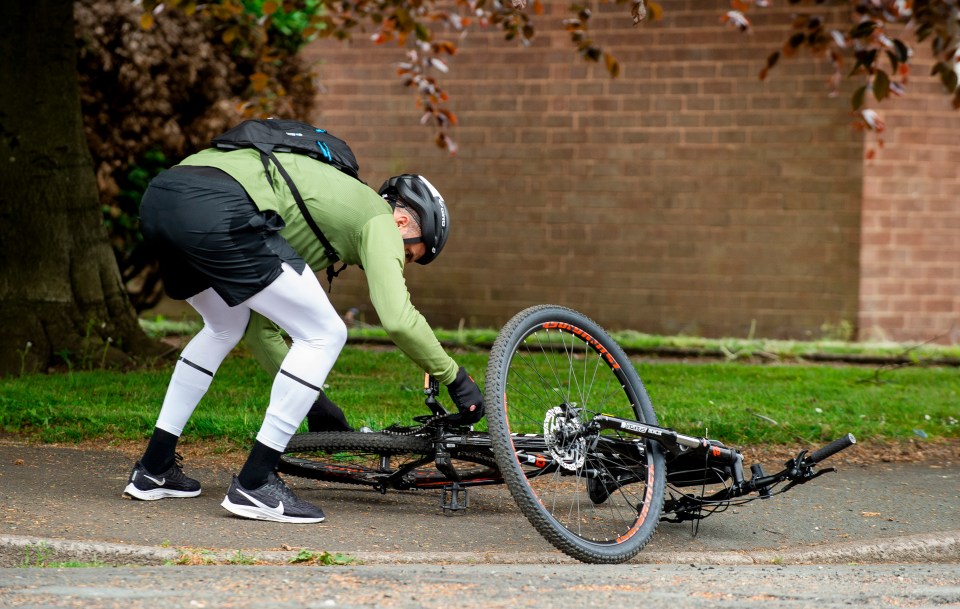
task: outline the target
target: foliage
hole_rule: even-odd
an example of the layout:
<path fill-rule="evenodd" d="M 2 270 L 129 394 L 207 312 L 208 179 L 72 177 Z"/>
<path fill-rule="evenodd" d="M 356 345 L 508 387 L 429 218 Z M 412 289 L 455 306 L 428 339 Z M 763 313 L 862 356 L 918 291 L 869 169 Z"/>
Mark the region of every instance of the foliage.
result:
<path fill-rule="evenodd" d="M 288 39 L 296 43 L 282 49 L 291 57 L 304 44 L 315 37 L 349 40 L 356 32 L 372 31 L 370 37 L 378 44 L 395 43 L 404 49 L 404 60 L 398 63 L 397 73 L 403 85 L 414 91 L 423 124 L 434 126 L 437 145 L 455 153 L 458 146 L 450 136 L 449 127 L 457 123 L 456 115 L 446 106 L 449 98 L 437 75 L 447 73 L 450 68 L 448 61 L 457 51 L 456 37 L 475 27 L 499 29 L 506 40 L 528 45 L 535 35 L 533 20 L 524 9 L 526 1 L 442 0 L 356 0 L 349 2 L 330 0 L 217 0 L 201 7 L 193 0 L 143 0 L 144 27 L 152 27 L 155 14 L 178 6 L 186 12 L 205 12 L 220 20 L 223 36 L 238 44 L 269 38 L 275 32 L 290 32 Z M 593 41 L 587 33 L 591 10 L 584 4 L 574 3 L 568 8 L 574 16 L 564 22 L 576 50 L 585 60 L 602 61 L 612 77 L 621 70 L 616 58 Z M 662 11 L 657 3 L 640 0 L 608 0 L 617 4 L 630 4 L 634 24 L 644 19 L 649 12 L 657 17 Z M 542 0 L 533 0 L 530 13 L 544 14 Z"/>
<path fill-rule="evenodd" d="M 851 98 L 851 107 L 859 116 L 856 126 L 882 134 L 886 125 L 870 103 L 871 99 L 877 102 L 904 94 L 911 74 L 910 63 L 914 51 L 904 37 L 911 34 L 919 44 L 928 41 L 935 61 L 931 74 L 940 80 L 947 94 L 952 95 L 953 108 L 960 108 L 960 89 L 958 85 L 960 50 L 960 3 L 956 0 L 843 0 L 849 5 L 851 18 L 848 27 L 829 29 L 825 17 L 814 12 L 798 12 L 792 17 L 792 32 L 779 50 L 771 52 L 759 74 L 763 80 L 782 57 L 790 57 L 806 47 L 814 56 L 828 58 L 835 70 L 828 84 L 835 94 L 845 76 L 862 78 L 864 84 L 855 90 Z M 731 9 L 724 18 L 727 23 L 744 32 L 750 31 L 751 24 L 745 13 L 752 8 L 770 6 L 768 0 L 731 0 Z M 789 0 L 790 5 L 825 5 L 824 0 Z M 854 65 L 848 70 L 846 66 L 851 59 Z"/>
<path fill-rule="evenodd" d="M 342 553 L 331 553 L 327 551 L 317 551 L 306 549 L 301 549 L 294 557 L 289 560 L 290 564 L 317 566 L 326 566 L 359 564 L 355 558 Z"/>
<path fill-rule="evenodd" d="M 370 37 L 379 44 L 394 42 L 407 49 L 406 60 L 397 65 L 402 83 L 415 91 L 422 123 L 435 126 L 437 144 L 455 153 L 456 146 L 447 128 L 456 123 L 456 115 L 447 108 L 448 98 L 436 74 L 449 72 L 448 58 L 457 52 L 456 38 L 474 27 L 493 27 L 502 31 L 505 39 L 528 45 L 535 35 L 535 24 L 528 13 L 538 16 L 545 12 L 542 0 L 533 0 L 529 11 L 525 11 L 527 0 L 485 2 L 481 0 L 420 0 L 356 0 L 348 3 L 335 0 L 218 0 L 210 5 L 214 12 L 238 14 L 241 3 L 249 15 L 260 15 L 256 25 L 265 30 L 289 28 L 294 21 L 303 41 L 316 36 L 347 40 L 357 31 L 374 30 Z M 846 75 L 862 77 L 865 83 L 852 94 L 851 105 L 859 114 L 858 127 L 882 133 L 885 126 L 876 111 L 869 107 L 868 97 L 878 101 L 904 94 L 910 73 L 911 47 L 902 36 L 912 34 L 919 43 L 928 40 L 936 62 L 932 69 L 959 109 L 960 1 L 948 0 L 787 0 L 789 5 L 850 5 L 851 23 L 845 28 L 829 28 L 826 19 L 815 12 L 796 12 L 791 19 L 791 31 L 781 48 L 770 53 L 759 75 L 764 80 L 781 58 L 796 55 L 802 48 L 830 60 L 836 69 L 828 84 L 835 93 L 845 76 L 846 64 L 852 56 L 853 66 Z M 621 72 L 618 59 L 590 36 L 591 2 L 573 2 L 567 7 L 571 16 L 563 21 L 575 51 L 587 61 L 601 61 L 614 78 Z M 751 31 L 750 10 L 771 6 L 771 0 L 731 0 L 731 8 L 720 20 L 743 32 Z M 663 6 L 651 0 L 605 0 L 605 3 L 628 4 L 633 24 L 661 19 Z M 166 6 L 196 7 L 194 0 L 167 0 Z M 146 10 L 163 7 L 159 0 L 143 0 Z M 289 18 L 299 8 L 298 21 Z"/>
<path fill-rule="evenodd" d="M 276 28 L 259 29 L 265 2 L 250 0 L 244 4 L 222 5 L 197 13 L 195 6 L 185 6 L 182 11 L 166 10 L 145 20 L 142 8 L 127 0 L 78 0 L 75 4 L 75 29 L 78 46 L 78 71 L 85 131 L 95 165 L 104 215 L 122 275 L 134 305 L 141 310 L 153 306 L 161 295 L 155 261 L 143 251 L 135 220 L 139 200 L 148 180 L 173 161 L 205 147 L 213 136 L 246 117 L 276 114 L 295 116 L 309 115 L 316 94 L 311 71 L 294 53 L 311 39 L 302 11 L 292 10 L 278 14 Z"/>
<path fill-rule="evenodd" d="M 118 191 L 110 204 L 101 203 L 106 228 L 125 284 L 138 309 L 148 308 L 160 301 L 163 288 L 157 262 L 145 246 L 136 218 L 142 196 L 150 180 L 172 164 L 164 152 L 156 149 L 150 149 L 124 174 L 119 170 L 113 173 Z"/>

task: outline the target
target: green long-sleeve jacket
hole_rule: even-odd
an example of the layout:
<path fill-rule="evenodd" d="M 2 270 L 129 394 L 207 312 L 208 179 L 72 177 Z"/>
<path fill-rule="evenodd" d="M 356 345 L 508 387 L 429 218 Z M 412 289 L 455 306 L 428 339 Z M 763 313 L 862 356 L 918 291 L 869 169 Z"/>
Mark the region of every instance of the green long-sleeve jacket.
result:
<path fill-rule="evenodd" d="M 426 321 L 412 304 L 403 274 L 405 259 L 403 242 L 394 220 L 391 208 L 373 189 L 329 165 L 306 156 L 292 153 L 277 153 L 277 157 L 290 175 L 311 215 L 344 263 L 362 266 L 366 275 L 370 298 L 381 324 L 392 340 L 409 358 L 445 385 L 455 380 L 458 367 L 454 360 L 445 352 Z M 229 151 L 208 149 L 187 158 L 180 164 L 215 167 L 227 173 L 240 183 L 261 211 L 274 210 L 283 218 L 286 224 L 281 234 L 316 272 L 330 265 L 321 244 L 305 221 L 284 179 L 271 163 L 270 168 L 273 187 L 268 180 L 258 152 L 252 149 Z M 247 343 L 262 364 L 281 361 L 287 347 L 275 327 L 265 320 L 253 318 L 247 333 Z"/>

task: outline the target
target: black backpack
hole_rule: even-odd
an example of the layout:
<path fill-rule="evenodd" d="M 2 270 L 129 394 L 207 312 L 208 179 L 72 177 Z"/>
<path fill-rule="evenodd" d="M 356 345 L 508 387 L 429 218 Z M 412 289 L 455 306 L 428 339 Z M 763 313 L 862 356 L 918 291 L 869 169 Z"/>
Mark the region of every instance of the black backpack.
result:
<path fill-rule="evenodd" d="M 351 177 L 359 180 L 359 167 L 353 152 L 345 142 L 324 130 L 299 121 L 275 119 L 251 119 L 243 122 L 212 140 L 213 147 L 223 150 L 234 150 L 244 148 L 253 148 L 259 151 L 268 181 L 273 185 L 269 170 L 269 162 L 273 163 L 286 182 L 305 220 L 323 246 L 326 256 L 332 263 L 327 269 L 328 280 L 332 285 L 332 279 L 344 269 L 344 264 L 338 271 L 333 271 L 333 264 L 340 258 L 308 211 L 296 186 L 274 153 L 283 152 L 302 154 L 329 164 Z"/>

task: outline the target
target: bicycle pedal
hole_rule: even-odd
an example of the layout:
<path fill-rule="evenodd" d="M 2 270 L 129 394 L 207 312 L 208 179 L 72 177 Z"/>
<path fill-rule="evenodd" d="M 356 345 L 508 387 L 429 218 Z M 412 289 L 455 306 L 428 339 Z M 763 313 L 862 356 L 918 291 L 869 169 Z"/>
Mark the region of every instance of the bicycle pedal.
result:
<path fill-rule="evenodd" d="M 451 485 L 446 485 L 442 487 L 440 504 L 442 509 L 446 515 L 466 510 L 469 506 L 468 489 L 456 483 Z"/>

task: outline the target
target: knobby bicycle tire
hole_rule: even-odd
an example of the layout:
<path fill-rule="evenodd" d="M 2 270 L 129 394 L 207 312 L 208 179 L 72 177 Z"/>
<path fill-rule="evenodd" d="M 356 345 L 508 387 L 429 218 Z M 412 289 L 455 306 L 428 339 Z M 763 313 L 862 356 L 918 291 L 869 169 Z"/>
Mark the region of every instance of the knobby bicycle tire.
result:
<path fill-rule="evenodd" d="M 380 487 L 389 479 L 392 483 L 386 488 L 409 489 L 421 489 L 441 487 L 453 481 L 436 468 L 433 462 L 435 451 L 432 439 L 421 435 L 400 435 L 381 432 L 317 432 L 294 435 L 281 457 L 279 468 L 281 473 L 321 481 Z M 453 456 L 454 464 L 463 484 L 480 484 L 500 479 L 495 460 L 490 454 L 468 450 L 456 452 Z M 406 465 L 419 461 L 424 463 L 415 467 L 401 480 L 389 478 Z"/>
<path fill-rule="evenodd" d="M 623 436 L 605 429 L 593 446 L 587 444 L 586 424 L 599 413 L 656 424 L 657 419 L 646 390 L 625 353 L 601 327 L 579 312 L 558 306 L 542 305 L 522 310 L 503 327 L 492 349 L 486 373 L 485 402 L 491 443 L 505 483 L 526 518 L 555 547 L 581 561 L 595 563 L 621 563 L 638 554 L 654 533 L 663 507 L 666 468 L 660 444 Z"/>

